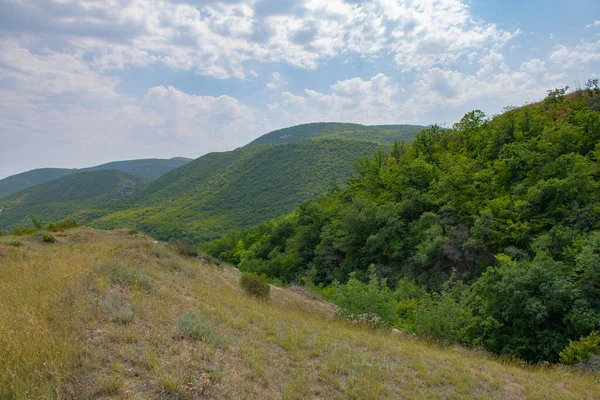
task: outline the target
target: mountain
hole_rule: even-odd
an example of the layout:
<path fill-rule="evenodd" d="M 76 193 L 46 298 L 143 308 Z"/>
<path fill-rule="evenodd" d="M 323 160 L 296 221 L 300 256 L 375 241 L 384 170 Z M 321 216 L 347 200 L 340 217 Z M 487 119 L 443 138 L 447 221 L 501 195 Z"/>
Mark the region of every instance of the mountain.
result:
<path fill-rule="evenodd" d="M 23 237 L 0 236 L 0 399 L 106 399 L 110 398 L 153 399 L 384 399 L 388 398 L 505 399 L 598 399 L 598 375 L 557 367 L 525 366 L 505 358 L 501 360 L 485 352 L 457 346 L 446 347 L 396 331 L 372 328 L 333 319 L 334 308 L 303 288 L 271 287 L 269 301 L 252 298 L 241 287 L 239 270 L 183 257 L 165 244 L 157 243 L 142 235 L 130 235 L 122 231 L 99 231 L 81 227 L 54 234 L 55 243 L 44 243 L 41 233 Z"/>
<path fill-rule="evenodd" d="M 115 169 L 120 171 L 134 174 L 147 179 L 155 178 L 192 160 L 178 157 L 169 159 L 146 159 L 122 161 L 111 162 L 93 167 L 78 169 L 45 168 L 37 169 L 10 176 L 0 180 L 0 198 L 2 198 L 30 187 L 65 176 L 81 172 Z"/>
<path fill-rule="evenodd" d="M 598 370 L 600 349 L 600 90 L 595 80 L 588 89 L 565 94 L 566 89 L 551 90 L 542 102 L 511 109 L 490 119 L 479 109 L 468 113 L 450 129 L 442 130 L 435 126 L 424 130 L 408 145 L 395 145 L 360 162 L 347 186 L 306 202 L 289 214 L 201 246 L 204 251 L 247 272 L 263 273 L 286 283 L 303 283 L 324 290 L 350 320 L 376 315 L 375 321 L 444 342 L 456 342 L 484 348 L 490 352 L 535 363 L 560 361 Z M 597 358 L 585 364 L 594 353 Z"/>
<path fill-rule="evenodd" d="M 98 171 L 82 172 L 70 175 L 37 185 L 6 197 L 0 200 L 0 230 L 8 230 L 32 225 L 29 218 L 30 214 L 47 223 L 66 218 L 76 211 L 88 207 L 104 207 L 137 191 L 147 180 L 135 175 L 115 170 L 104 170 Z"/>
<path fill-rule="evenodd" d="M 374 142 L 384 144 L 391 144 L 397 141 L 411 141 L 418 132 L 424 128 L 424 126 L 412 125 L 390 125 L 368 126 L 350 123 L 309 123 L 282 129 L 270 132 L 256 139 L 246 146 L 251 146 L 265 144 L 286 144 L 327 137 L 332 138 Z"/>
<path fill-rule="evenodd" d="M 207 154 L 152 181 L 138 193 L 114 205 L 113 212 L 103 215 L 103 210 L 87 210 L 79 216 L 98 228 L 115 228 L 126 227 L 135 228 L 162 240 L 196 243 L 214 239 L 233 230 L 254 225 L 288 212 L 304 201 L 325 192 L 334 185 L 345 181 L 352 171 L 357 160 L 396 140 L 410 141 L 423 126 L 396 126 L 392 129 L 340 123 L 317 123 L 288 128 L 266 134 L 244 147 L 228 152 Z"/>

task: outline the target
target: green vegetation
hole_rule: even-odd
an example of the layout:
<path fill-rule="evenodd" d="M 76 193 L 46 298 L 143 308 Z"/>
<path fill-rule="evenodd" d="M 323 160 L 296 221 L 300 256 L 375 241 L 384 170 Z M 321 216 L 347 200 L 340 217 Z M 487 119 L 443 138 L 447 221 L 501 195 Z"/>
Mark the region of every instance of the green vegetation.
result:
<path fill-rule="evenodd" d="M 21 191 L 33 186 L 57 179 L 69 175 L 84 172 L 115 169 L 124 172 L 133 174 L 146 179 L 152 179 L 164 174 L 175 168 L 185 164 L 192 160 L 185 158 L 174 158 L 170 159 L 149 159 L 133 160 L 112 162 L 88 168 L 78 169 L 42 168 L 29 171 L 8 177 L 0 180 L 0 198 L 6 197 L 10 195 Z"/>
<path fill-rule="evenodd" d="M 0 200 L 0 208 L 4 210 L 0 214 L 0 229 L 7 230 L 25 228 L 33 223 L 36 229 L 40 229 L 44 221 L 56 221 L 69 217 L 75 212 L 86 207 L 107 207 L 112 203 L 135 192 L 144 184 L 145 180 L 136 176 L 115 170 L 85 172 L 71 175 L 38 185 L 7 197 Z M 73 219 L 54 226 L 50 230 L 59 230 L 65 228 L 64 224 L 74 224 Z M 30 219 L 32 214 L 39 219 Z"/>
<path fill-rule="evenodd" d="M 45 246 L 36 235 L 22 238 L 23 246 L 17 249 L 7 244 L 15 238 L 0 236 L 0 399 L 92 398 L 232 398 L 352 398 L 369 399 L 401 397 L 412 398 L 480 398 L 491 399 L 526 398 L 593 399 L 598 395 L 598 374 L 582 374 L 565 366 L 545 368 L 524 366 L 508 361 L 500 362 L 488 353 L 468 350 L 457 346 L 441 347 L 418 338 L 384 329 L 371 329 L 335 319 L 331 305 L 306 297 L 294 289 L 272 288 L 270 300 L 264 301 L 247 295 L 238 285 L 239 272 L 232 268 L 206 265 L 189 258 L 181 258 L 167 246 L 155 243 L 142 235 L 131 236 L 125 231 L 101 231 L 80 227 L 64 231 L 55 246 Z M 110 260 L 111 265 L 136 271 L 153 281 L 153 291 L 142 290 L 137 286 L 112 281 L 105 268 L 97 268 L 98 260 Z M 171 269 L 172 262 L 185 266 L 183 270 Z"/>
<path fill-rule="evenodd" d="M 56 241 L 55 237 L 53 235 L 49 234 L 43 234 L 42 238 L 43 242 L 48 243 L 55 243 Z"/>
<path fill-rule="evenodd" d="M 358 159 L 372 153 L 382 146 L 380 142 L 339 139 L 319 138 L 289 144 L 275 145 L 271 144 L 255 145 L 228 152 L 208 154 L 151 182 L 137 193 L 113 206 L 113 212 L 103 215 L 92 210 L 81 213 L 80 217 L 91 221 L 91 226 L 102 228 L 133 228 L 150 235 L 160 240 L 195 244 L 217 238 L 223 234 L 244 227 L 252 226 L 291 211 L 302 202 L 321 194 L 347 179 Z M 394 138 L 394 130 L 387 134 Z"/>
<path fill-rule="evenodd" d="M 266 275 L 262 274 L 258 275 L 250 273 L 242 273 L 240 276 L 240 286 L 249 294 L 255 297 L 265 299 L 269 297 L 270 291 L 270 285 L 268 284 Z"/>
<path fill-rule="evenodd" d="M 384 144 L 392 144 L 397 141 L 401 141 L 410 142 L 419 131 L 425 127 L 414 125 L 389 125 L 371 126 L 349 123 L 310 123 L 295 126 L 274 131 L 264 135 L 251 142 L 247 147 L 251 146 L 269 144 L 286 144 L 295 143 L 301 141 L 323 138 L 353 140 L 374 142 Z"/>
<path fill-rule="evenodd" d="M 511 110 L 489 120 L 481 111 L 472 111 L 447 131 L 434 126 L 424 130 L 408 145 L 399 143 L 360 161 L 347 187 L 306 202 L 290 214 L 202 246 L 201 250 L 252 273 L 263 273 L 286 282 L 309 282 L 342 304 L 351 316 L 376 313 L 386 324 L 446 342 L 456 342 L 484 348 L 495 353 L 534 362 L 558 361 L 560 352 L 571 342 L 600 329 L 600 88 L 591 80 L 587 89 L 568 94 L 565 89 L 552 90 L 542 102 Z M 373 296 L 372 308 L 347 302 L 360 296 Z M 389 308 L 380 304 L 389 301 Z"/>

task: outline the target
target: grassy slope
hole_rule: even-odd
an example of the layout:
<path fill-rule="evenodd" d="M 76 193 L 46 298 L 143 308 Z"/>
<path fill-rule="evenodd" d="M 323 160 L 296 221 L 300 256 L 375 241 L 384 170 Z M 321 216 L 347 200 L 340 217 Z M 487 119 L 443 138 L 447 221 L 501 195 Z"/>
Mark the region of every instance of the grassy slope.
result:
<path fill-rule="evenodd" d="M 5 178 L 0 181 L 0 198 L 6 197 L 12 194 L 36 185 L 66 176 L 81 172 L 115 169 L 149 179 L 155 178 L 166 173 L 171 170 L 185 164 L 192 160 L 185 158 L 173 158 L 171 159 L 144 159 L 112 162 L 88 168 L 78 169 L 42 168 L 25 172 Z"/>
<path fill-rule="evenodd" d="M 30 226 L 29 216 L 33 215 L 47 223 L 65 218 L 75 211 L 85 207 L 103 206 L 127 196 L 139 189 L 145 183 L 144 179 L 134 175 L 114 170 L 84 172 L 67 176 L 37 185 L 14 194 L 0 200 L 0 229 L 5 230 Z"/>
<path fill-rule="evenodd" d="M 396 141 L 404 140 L 407 142 L 411 141 L 418 132 L 426 127 L 415 125 L 389 125 L 371 126 L 349 123 L 309 123 L 282 129 L 271 132 L 264 135 L 251 142 L 248 146 L 267 144 L 285 144 L 294 143 L 299 141 L 325 137 L 343 139 L 370 141 L 386 144 L 392 144 Z"/>
<path fill-rule="evenodd" d="M 22 247 L 9 246 L 14 237 L 0 237 L 0 398 L 198 398 L 361 398 L 561 398 L 586 399 L 599 398 L 599 375 L 583 375 L 562 367 L 546 369 L 502 364 L 485 354 L 456 347 L 444 349 L 412 337 L 399 336 L 387 331 L 375 331 L 333 320 L 331 307 L 291 289 L 272 289 L 272 299 L 266 303 L 247 297 L 237 286 L 237 270 L 203 264 L 193 259 L 181 259 L 164 246 L 137 235 L 77 228 L 56 235 L 57 243 L 44 245 L 39 234 L 22 238 Z M 94 268 L 95 263 L 109 261 L 135 271 L 134 276 L 150 279 L 143 290 L 137 285 L 110 279 L 105 272 Z M 125 324 L 114 322 L 102 303 L 111 292 L 134 306 L 133 320 Z M 178 317 L 187 312 L 199 314 L 204 322 L 200 340 L 176 338 Z"/>
<path fill-rule="evenodd" d="M 326 191 L 333 182 L 342 183 L 354 168 L 356 159 L 373 153 L 381 145 L 376 143 L 335 139 L 320 139 L 279 146 L 271 145 L 253 146 L 229 152 L 208 154 L 151 182 L 140 191 L 117 205 L 119 210 L 94 221 L 92 225 L 103 228 L 134 227 L 162 240 L 187 240 L 192 242 L 213 239 L 230 230 L 253 225 L 291 211 L 302 202 Z"/>

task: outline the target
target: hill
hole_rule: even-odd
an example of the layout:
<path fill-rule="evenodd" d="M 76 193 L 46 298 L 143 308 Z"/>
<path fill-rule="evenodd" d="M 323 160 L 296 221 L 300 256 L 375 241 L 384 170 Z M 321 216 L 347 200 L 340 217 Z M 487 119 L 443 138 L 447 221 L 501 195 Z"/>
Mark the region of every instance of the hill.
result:
<path fill-rule="evenodd" d="M 0 181 L 0 198 L 2 198 L 30 187 L 65 176 L 81 172 L 114 169 L 129 173 L 148 179 L 153 179 L 177 167 L 185 164 L 192 160 L 185 158 L 173 158 L 169 159 L 144 159 L 112 162 L 88 168 L 78 169 L 44 168 L 28 171 L 5 178 Z"/>
<path fill-rule="evenodd" d="M 400 397 L 413 398 L 471 398 L 504 399 L 537 398 L 592 399 L 598 396 L 598 375 L 578 373 L 564 367 L 537 368 L 498 361 L 487 353 L 456 347 L 442 348 L 416 338 L 382 329 L 373 329 L 333 319 L 331 305 L 308 297 L 298 290 L 271 287 L 271 300 L 261 301 L 246 295 L 238 286 L 239 274 L 235 269 L 217 266 L 178 256 L 169 247 L 140 236 L 117 231 L 96 231 L 86 228 L 78 228 L 55 234 L 56 243 L 43 243 L 40 234 L 18 238 L 0 236 L 0 394 L 2 399 L 59 398 L 161 398 L 165 399 L 226 398 L 354 398 L 367 399 Z"/>
<path fill-rule="evenodd" d="M 34 186 L 4 198 L 0 200 L 0 230 L 7 230 L 31 226 L 30 215 L 47 222 L 56 221 L 67 217 L 76 211 L 87 207 L 104 206 L 128 196 L 135 192 L 145 183 L 144 179 L 134 175 L 115 170 L 104 170 L 100 171 L 83 172 L 70 175 Z"/>
<path fill-rule="evenodd" d="M 115 205 L 114 211 L 90 222 L 93 226 L 101 228 L 135 228 L 161 240 L 197 242 L 213 239 L 231 230 L 256 224 L 288 212 L 304 201 L 324 192 L 337 182 L 343 182 L 352 170 L 357 159 L 372 153 L 381 146 L 377 143 L 336 139 L 321 139 L 282 145 L 258 145 L 221 153 L 210 153 L 151 182 L 136 194 Z M 89 214 L 94 215 L 94 210 L 88 210 Z"/>
<path fill-rule="evenodd" d="M 395 145 L 360 162 L 348 186 L 309 201 L 287 215 L 248 230 L 234 233 L 202 247 L 205 251 L 248 272 L 263 273 L 287 283 L 302 282 L 321 288 L 352 318 L 375 314 L 384 324 L 446 342 L 454 342 L 483 347 L 492 352 L 533 362 L 584 362 L 570 356 L 578 349 L 600 362 L 600 156 L 600 89 L 593 80 L 587 89 L 565 95 L 566 89 L 551 90 L 544 100 L 488 119 L 479 109 L 469 113 L 447 131 L 434 126 L 422 131 L 409 145 Z M 367 292 L 371 297 L 356 305 L 352 299 L 364 299 Z"/>
<path fill-rule="evenodd" d="M 115 228 L 128 227 L 135 228 L 161 240 L 196 243 L 212 240 L 236 229 L 248 227 L 291 211 L 302 202 L 322 193 L 348 178 L 358 159 L 368 155 L 395 140 L 410 141 L 422 127 L 414 126 L 395 126 L 393 130 L 352 124 L 321 123 L 293 127 L 266 134 L 247 146 L 228 152 L 207 154 L 151 182 L 138 193 L 115 205 L 109 213 L 102 210 L 86 210 L 79 215 L 97 228 Z"/>
<path fill-rule="evenodd" d="M 267 144 L 285 144 L 294 143 L 300 141 L 322 138 L 333 138 L 375 142 L 383 144 L 391 144 L 397 141 L 403 141 L 410 142 L 418 132 L 424 128 L 424 126 L 412 125 L 389 125 L 371 126 L 349 123 L 309 123 L 282 129 L 271 132 L 264 135 L 251 142 L 248 146 Z"/>

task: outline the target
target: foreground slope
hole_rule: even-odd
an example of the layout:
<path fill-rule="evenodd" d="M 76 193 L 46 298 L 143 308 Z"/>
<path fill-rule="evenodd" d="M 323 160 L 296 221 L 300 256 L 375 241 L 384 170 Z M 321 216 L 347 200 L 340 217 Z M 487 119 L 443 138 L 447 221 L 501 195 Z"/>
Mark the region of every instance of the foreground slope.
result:
<path fill-rule="evenodd" d="M 130 173 L 148 179 L 152 179 L 164 174 L 177 167 L 185 164 L 192 160 L 185 158 L 172 158 L 170 159 L 143 159 L 111 162 L 93 167 L 80 169 L 44 168 L 28 171 L 5 178 L 0 181 L 0 198 L 8 196 L 12 194 L 36 185 L 66 176 L 81 172 L 115 169 L 124 172 Z"/>
<path fill-rule="evenodd" d="M 56 235 L 56 244 L 43 244 L 40 234 L 19 238 L 21 245 L 15 248 L 15 237 L 0 237 L 0 393 L 0 398 L 12 399 L 39 398 L 323 398 L 540 398 L 589 399 L 598 398 L 598 375 L 583 375 L 564 368 L 547 369 L 501 364 L 486 354 L 456 347 L 445 349 L 384 330 L 372 330 L 334 320 L 329 306 L 291 289 L 272 288 L 272 298 L 266 302 L 247 297 L 238 287 L 238 273 L 234 269 L 204 264 L 194 259 L 182 259 L 163 244 L 157 244 L 141 236 L 118 231 L 97 231 L 87 228 L 76 228 Z M 194 320 L 197 336 L 182 335 L 182 322 Z"/>
<path fill-rule="evenodd" d="M 197 242 L 213 239 L 226 232 L 243 227 L 250 226 L 289 212 L 302 202 L 324 192 L 334 184 L 343 182 L 354 168 L 356 160 L 371 153 L 382 146 L 378 143 L 337 139 L 319 139 L 289 144 L 252 146 L 228 152 L 208 154 L 151 182 L 138 193 L 117 205 L 117 210 L 91 222 L 94 226 L 104 228 L 136 228 L 162 240 Z"/>
<path fill-rule="evenodd" d="M 102 206 L 121 199 L 135 192 L 145 183 L 144 179 L 134 175 L 115 170 L 86 172 L 70 175 L 29 188 L 0 200 L 0 230 L 8 230 L 32 225 L 29 216 L 33 215 L 46 222 L 56 221 L 65 218 L 77 210 L 86 207 Z"/>

